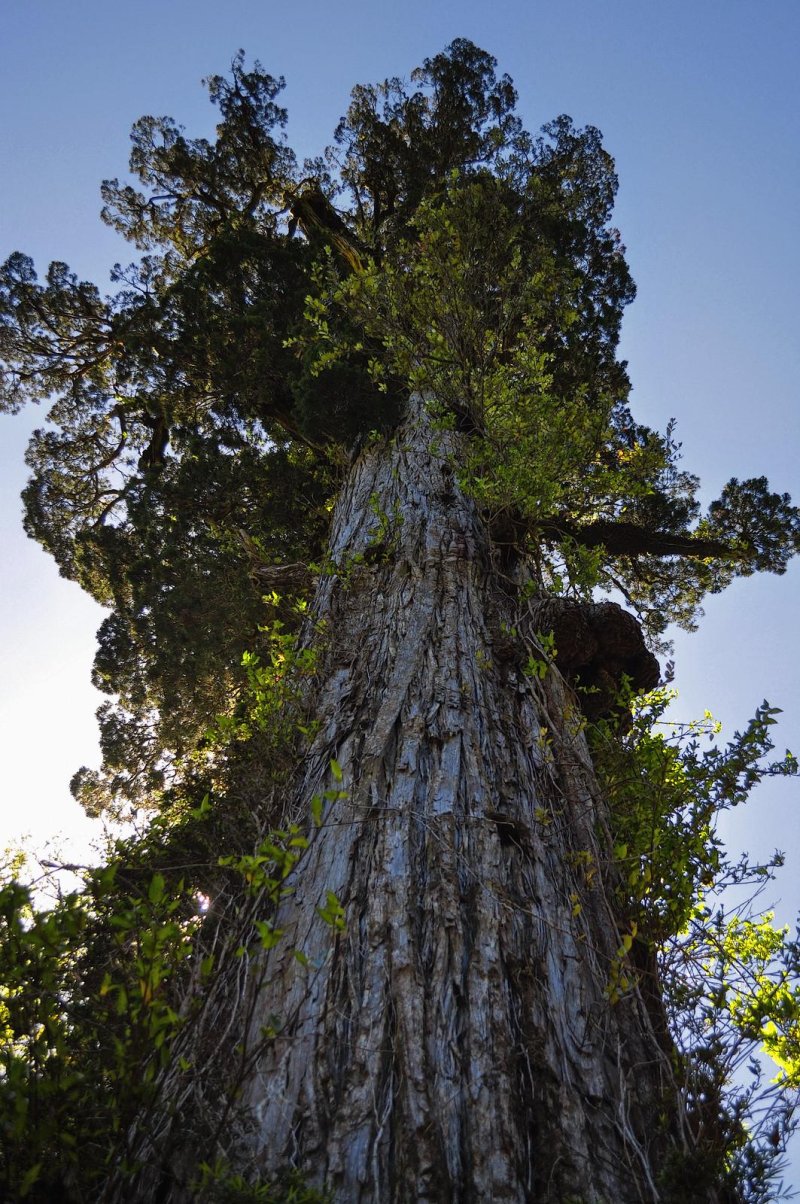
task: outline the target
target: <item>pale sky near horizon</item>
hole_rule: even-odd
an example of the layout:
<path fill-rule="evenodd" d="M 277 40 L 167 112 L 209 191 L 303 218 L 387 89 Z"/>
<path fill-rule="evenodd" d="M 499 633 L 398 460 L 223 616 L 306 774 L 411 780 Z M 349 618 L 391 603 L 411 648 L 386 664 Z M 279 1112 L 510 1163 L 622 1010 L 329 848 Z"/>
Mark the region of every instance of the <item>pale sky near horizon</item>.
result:
<path fill-rule="evenodd" d="M 98 0 L 7 0 L 0 14 L 0 258 L 17 249 L 32 254 L 41 273 L 55 257 L 104 287 L 111 264 L 131 253 L 99 220 L 99 181 L 126 171 L 128 128 L 142 113 L 171 114 L 193 133 L 209 133 L 214 118 L 199 79 L 226 68 L 240 45 L 274 74 L 286 74 L 290 141 L 301 155 L 317 153 L 329 140 L 354 84 L 404 74 L 457 36 L 466 36 L 493 53 L 518 86 L 522 118 L 532 131 L 562 111 L 600 128 L 617 164 L 621 185 L 616 217 L 640 293 L 625 319 L 622 353 L 630 362 L 635 416 L 660 428 L 676 416 L 686 468 L 702 476 L 708 501 L 730 476 L 768 475 L 772 486 L 800 498 L 797 319 L 800 285 L 798 96 L 796 65 L 800 48 L 800 5 L 791 2 L 586 0 L 555 4 L 501 0 L 493 5 L 410 1 L 393 9 L 362 1 L 298 6 L 252 0 L 103 3 Z M 28 830 L 35 844 L 62 830 L 65 856 L 79 857 L 87 828 L 66 787 L 73 770 L 96 760 L 94 709 L 101 700 L 88 683 L 99 611 L 21 532 L 19 493 L 25 481 L 24 448 L 30 430 L 45 418 L 39 411 L 0 419 L 0 539 L 2 543 L 0 738 L 4 766 L 0 846 Z M 731 736 L 764 697 L 785 709 L 777 744 L 800 750 L 800 690 L 798 683 L 800 565 L 782 577 L 751 578 L 710 601 L 699 633 L 676 640 L 676 677 L 682 718 L 713 710 Z M 790 859 L 775 896 L 782 921 L 792 922 L 800 906 L 800 828 L 796 785 L 773 783 L 726 828 L 733 841 L 765 857 L 778 845 Z"/>

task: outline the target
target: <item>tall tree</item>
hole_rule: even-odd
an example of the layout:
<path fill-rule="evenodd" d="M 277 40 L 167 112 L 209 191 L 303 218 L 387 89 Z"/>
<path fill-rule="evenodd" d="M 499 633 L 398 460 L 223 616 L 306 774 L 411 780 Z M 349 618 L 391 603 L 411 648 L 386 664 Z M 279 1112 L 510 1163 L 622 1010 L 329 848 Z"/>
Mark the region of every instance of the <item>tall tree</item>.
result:
<path fill-rule="evenodd" d="M 339 1200 L 580 1200 L 740 1199 L 742 1126 L 725 1128 L 710 1080 L 690 1080 L 670 1033 L 656 956 L 693 916 L 715 849 L 691 757 L 681 779 L 697 844 L 680 866 L 687 883 L 662 909 L 632 903 L 645 850 L 615 808 L 617 756 L 653 751 L 630 717 L 630 700 L 659 684 L 658 650 L 669 621 L 693 625 L 704 594 L 758 569 L 780 572 L 800 545 L 800 513 L 762 478 L 731 482 L 703 517 L 674 439 L 635 422 L 617 346 L 622 312 L 635 293 L 611 214 L 617 180 L 598 133 L 560 117 L 531 138 L 515 113 L 516 91 L 488 54 L 459 39 L 403 81 L 358 88 L 326 154 L 300 170 L 283 134 L 282 83 L 236 57 L 230 77 L 207 81 L 220 118 L 215 140 L 191 139 L 171 119 L 142 118 L 132 130 L 131 183 L 105 182 L 103 217 L 139 250 L 108 298 L 55 263 L 42 284 L 19 253 L 3 266 L 0 338 L 5 406 L 56 397 L 29 454 L 26 526 L 110 613 L 101 629 L 94 678 L 115 700 L 101 710 L 103 769 L 78 773 L 73 786 L 88 809 L 210 812 L 225 865 L 277 824 L 304 848 L 268 918 L 248 915 L 261 939 L 215 988 L 228 1020 L 214 1048 L 238 1067 L 213 1065 L 230 1089 L 220 1115 L 182 1047 L 161 1072 L 172 1106 L 157 1124 L 147 1111 L 130 1124 L 125 1169 L 107 1177 L 102 1199 L 191 1199 L 209 1131 L 241 1173 L 273 1177 L 291 1164 Z M 177 820 L 163 855 L 147 847 L 162 870 L 203 861 Z M 207 931 L 229 885 L 218 862 L 192 880 L 211 900 Z M 182 981 L 184 1010 L 200 986 Z"/>

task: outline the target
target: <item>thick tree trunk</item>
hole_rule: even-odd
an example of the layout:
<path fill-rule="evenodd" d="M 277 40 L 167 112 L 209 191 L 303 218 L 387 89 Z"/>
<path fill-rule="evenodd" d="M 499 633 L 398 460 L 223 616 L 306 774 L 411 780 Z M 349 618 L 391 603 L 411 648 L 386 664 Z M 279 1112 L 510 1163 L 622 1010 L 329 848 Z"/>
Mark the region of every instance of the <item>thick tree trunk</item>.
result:
<path fill-rule="evenodd" d="M 265 1175 L 294 1163 L 341 1202 L 489 1201 L 620 1202 L 658 1199 L 656 1181 L 673 1106 L 669 1060 L 635 989 L 613 1004 L 607 989 L 620 942 L 612 901 L 606 809 L 598 792 L 574 696 L 554 667 L 541 680 L 522 671 L 535 643 L 514 571 L 496 563 L 477 507 L 456 486 L 452 466 L 460 435 L 432 430 L 423 405 L 416 403 L 393 442 L 368 448 L 352 468 L 335 510 L 331 550 L 337 573 L 321 578 L 314 617 L 325 622 L 314 739 L 295 815 L 308 815 L 312 795 L 335 785 L 328 768 L 332 756 L 342 765 L 348 798 L 328 804 L 277 920 L 285 939 L 268 957 L 249 1032 L 251 1042 L 279 1016 L 280 1034 L 267 1047 L 246 1090 L 257 1162 Z M 336 934 L 316 911 L 333 890 L 345 909 L 346 927 Z M 305 969 L 290 953 L 302 949 L 311 964 Z"/>

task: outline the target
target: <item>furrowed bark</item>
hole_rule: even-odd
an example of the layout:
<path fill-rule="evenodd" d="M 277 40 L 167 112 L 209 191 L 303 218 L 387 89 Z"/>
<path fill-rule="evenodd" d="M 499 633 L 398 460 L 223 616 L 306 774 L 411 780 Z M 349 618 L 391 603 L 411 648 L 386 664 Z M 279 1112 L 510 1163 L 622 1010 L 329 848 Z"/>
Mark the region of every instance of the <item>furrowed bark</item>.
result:
<path fill-rule="evenodd" d="M 659 1199 L 655 1180 L 670 1137 L 673 1088 L 668 1058 L 636 989 L 612 1005 L 607 990 L 620 941 L 613 903 L 606 807 L 597 788 L 575 698 L 554 666 L 541 680 L 522 671 L 537 643 L 518 590 L 495 564 L 481 515 L 454 483 L 452 464 L 462 435 L 432 431 L 423 403 L 415 402 L 393 442 L 368 447 L 350 471 L 334 513 L 331 552 L 337 571 L 319 582 L 314 618 L 325 623 L 315 715 L 318 724 L 293 818 L 308 817 L 312 795 L 337 785 L 328 768 L 332 757 L 342 766 L 347 798 L 328 804 L 277 918 L 284 939 L 266 958 L 246 1040 L 254 1048 L 265 1026 L 279 1024 L 244 1092 L 255 1160 L 264 1176 L 294 1164 L 341 1202 L 484 1201 L 623 1202 Z M 331 890 L 344 907 L 347 925 L 338 934 L 318 914 Z M 290 953 L 296 947 L 310 960 L 305 968 Z"/>

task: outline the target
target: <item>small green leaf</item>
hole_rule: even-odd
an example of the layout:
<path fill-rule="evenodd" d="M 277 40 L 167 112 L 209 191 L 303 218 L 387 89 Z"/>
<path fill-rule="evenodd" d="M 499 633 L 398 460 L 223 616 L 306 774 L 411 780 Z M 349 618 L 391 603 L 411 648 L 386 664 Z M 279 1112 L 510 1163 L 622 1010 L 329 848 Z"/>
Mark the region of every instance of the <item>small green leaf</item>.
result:
<path fill-rule="evenodd" d="M 273 948 L 279 941 L 283 931 L 274 927 L 271 921 L 264 921 L 256 920 L 255 926 L 259 934 L 262 947 L 266 950 Z"/>
<path fill-rule="evenodd" d="M 23 1198 L 28 1195 L 31 1188 L 40 1177 L 42 1162 L 37 1162 L 31 1166 L 24 1176 L 20 1184 L 20 1197 Z"/>
<path fill-rule="evenodd" d="M 151 903 L 155 905 L 161 902 L 164 896 L 165 890 L 165 880 L 162 874 L 156 873 L 153 877 L 150 884 L 148 892 L 148 897 Z"/>

